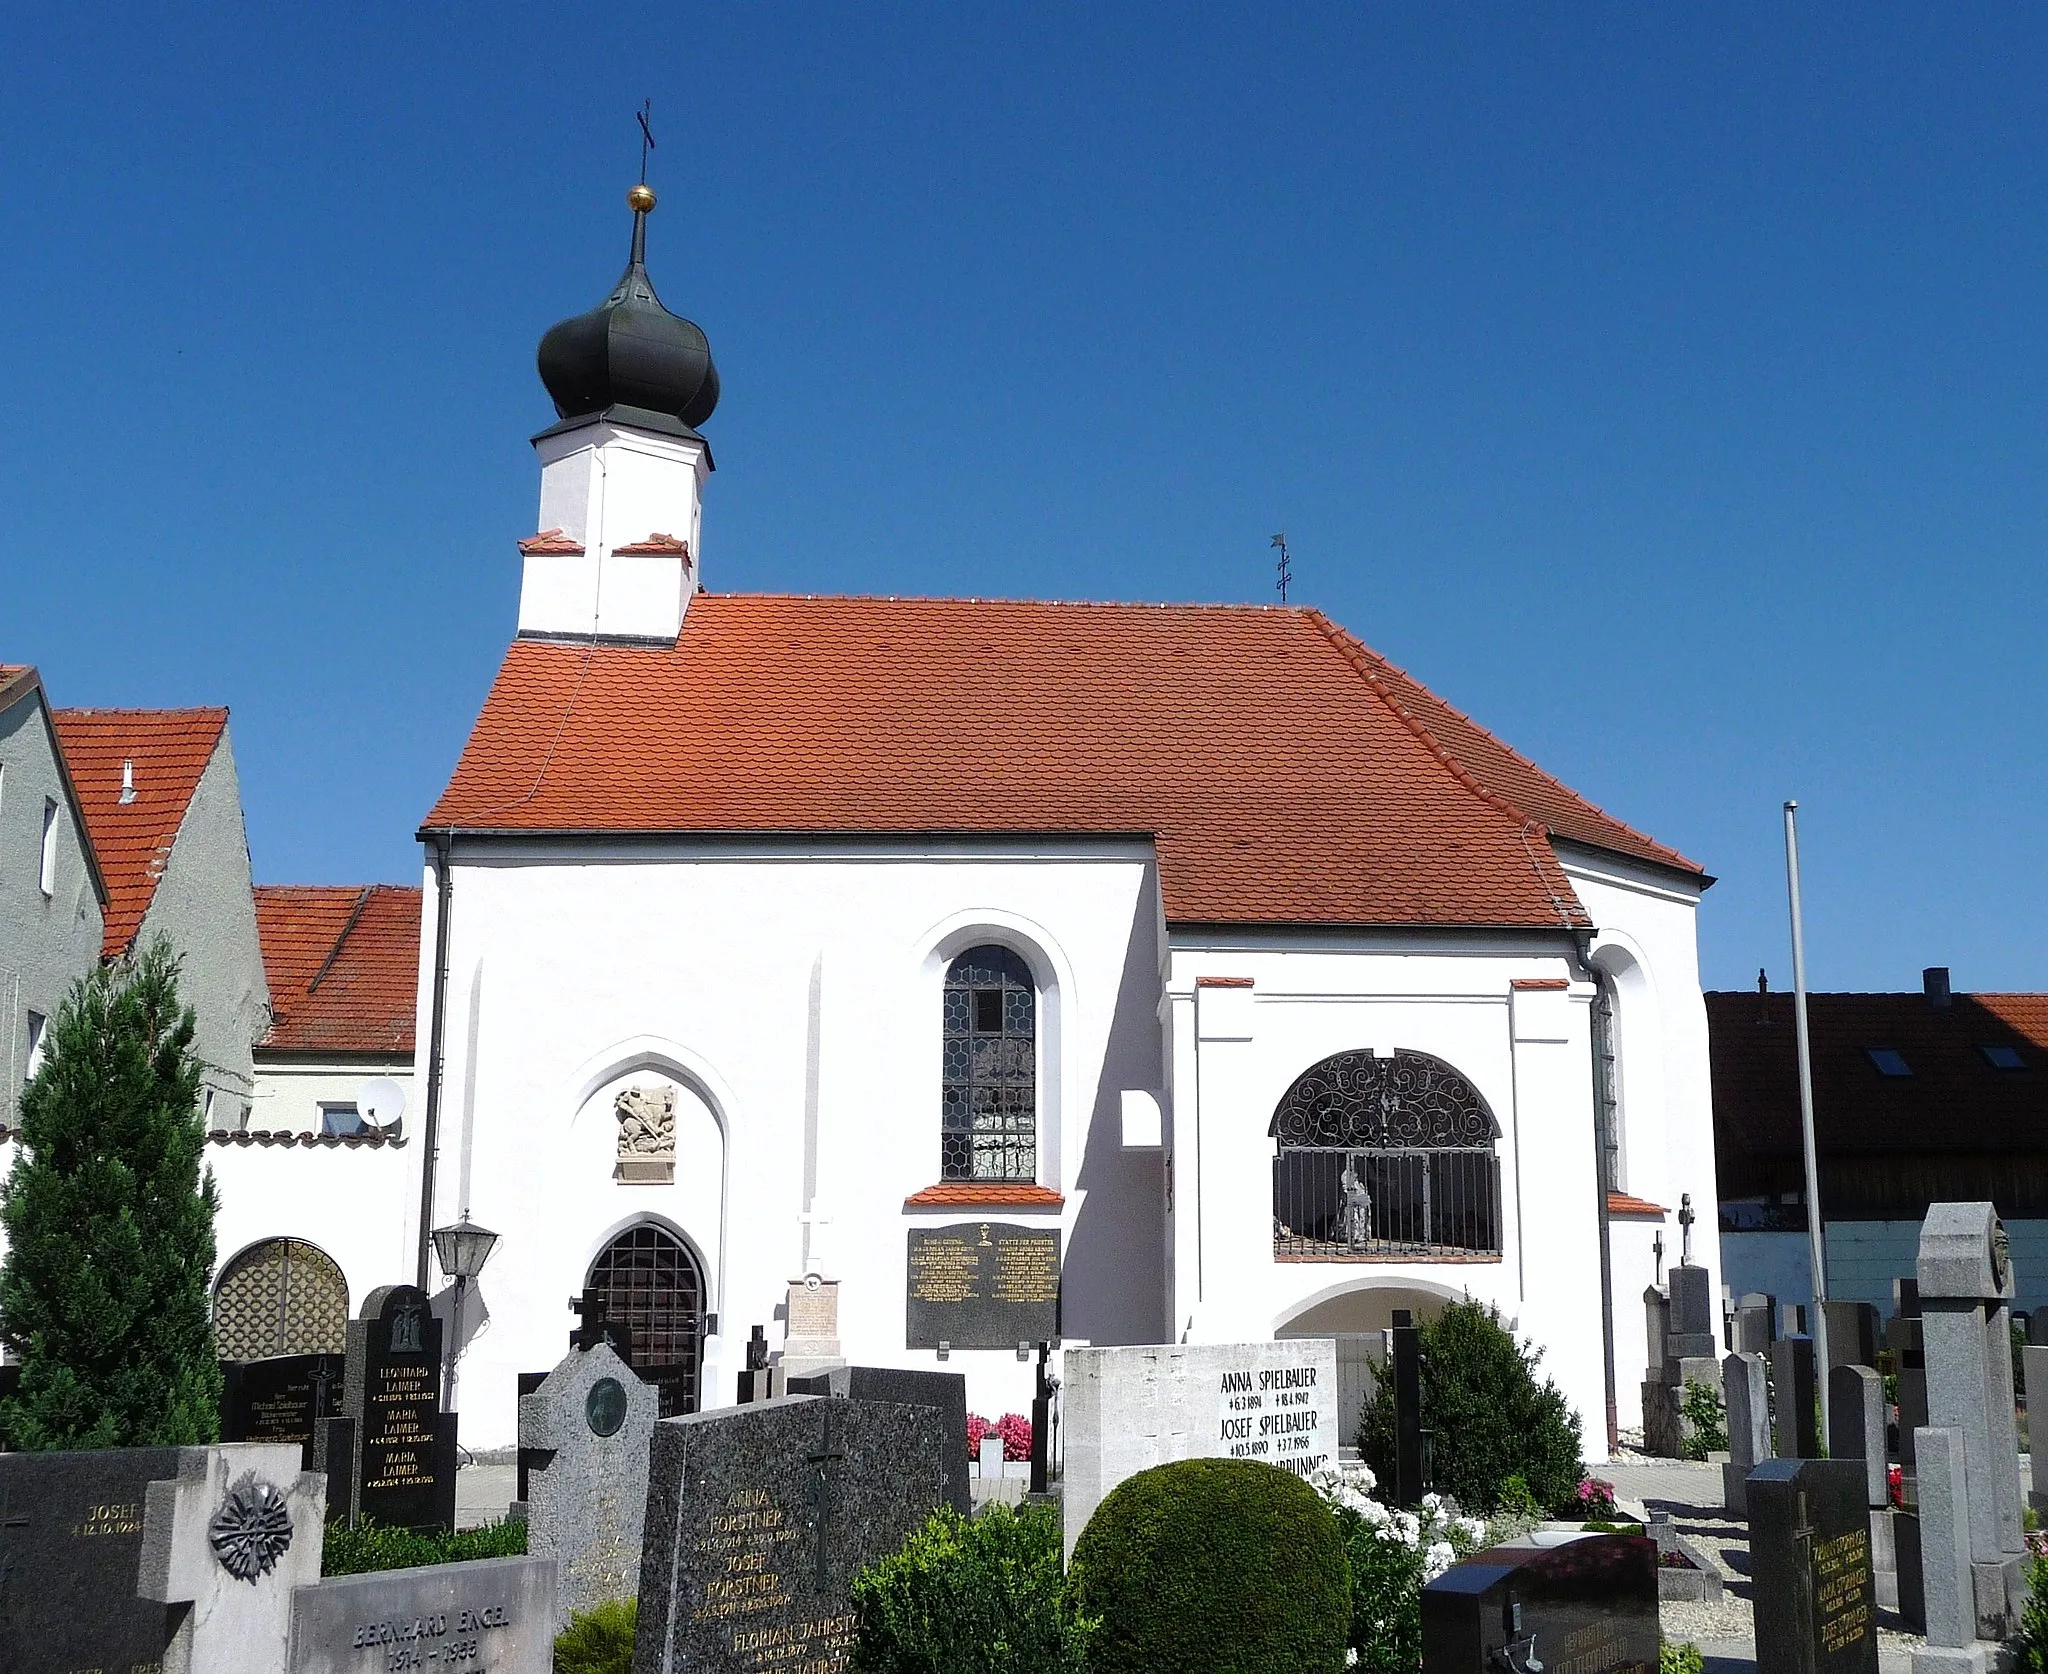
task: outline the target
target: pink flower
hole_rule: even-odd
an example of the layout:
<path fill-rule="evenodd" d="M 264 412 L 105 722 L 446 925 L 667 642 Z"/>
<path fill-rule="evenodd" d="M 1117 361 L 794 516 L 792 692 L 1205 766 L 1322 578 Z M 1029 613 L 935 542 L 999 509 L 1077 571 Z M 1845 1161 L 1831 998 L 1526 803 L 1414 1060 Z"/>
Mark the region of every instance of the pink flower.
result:
<path fill-rule="evenodd" d="M 1032 1447 L 1032 1427 L 1030 1419 L 1023 1414 L 1011 1413 L 1005 1415 L 993 1428 L 1003 1441 L 1005 1462 L 1018 1462 L 1030 1459 Z"/>

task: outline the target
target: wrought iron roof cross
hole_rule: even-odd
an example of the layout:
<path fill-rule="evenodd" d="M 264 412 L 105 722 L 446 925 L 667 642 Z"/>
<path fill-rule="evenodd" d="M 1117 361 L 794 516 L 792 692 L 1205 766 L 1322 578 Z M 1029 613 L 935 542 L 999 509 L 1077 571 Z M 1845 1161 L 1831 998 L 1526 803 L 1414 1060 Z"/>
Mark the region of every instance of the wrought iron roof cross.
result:
<path fill-rule="evenodd" d="M 640 184 L 646 184 L 647 160 L 649 151 L 655 147 L 650 125 L 651 99 L 643 101 L 643 109 L 635 115 L 642 135 L 640 166 Z"/>

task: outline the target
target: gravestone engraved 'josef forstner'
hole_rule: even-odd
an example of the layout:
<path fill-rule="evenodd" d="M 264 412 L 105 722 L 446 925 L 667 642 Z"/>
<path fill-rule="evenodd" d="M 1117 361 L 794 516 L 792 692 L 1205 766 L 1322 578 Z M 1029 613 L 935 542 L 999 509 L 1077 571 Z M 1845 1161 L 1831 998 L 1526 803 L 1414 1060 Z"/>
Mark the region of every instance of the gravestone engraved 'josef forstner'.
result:
<path fill-rule="evenodd" d="M 1060 1229 L 990 1222 L 973 1222 L 909 1230 L 906 1284 L 906 1346 L 914 1349 L 955 1348 L 999 1349 L 1052 1340 L 1059 1336 Z"/>
<path fill-rule="evenodd" d="M 563 1626 L 571 1613 L 633 1595 L 639 1580 L 650 1443 L 659 1408 L 659 1391 L 638 1379 L 605 1341 L 588 1349 L 574 1348 L 532 1392 L 520 1395 L 518 1414 L 520 1449 L 525 1471 L 529 1555 L 556 1559 L 558 1567 L 556 1604 Z"/>
<path fill-rule="evenodd" d="M 442 1327 L 425 1292 L 411 1286 L 387 1286 L 371 1291 L 360 1318 L 348 1323 L 344 1407 L 356 1420 L 356 1473 L 351 1513 L 387 1526 L 426 1529 L 452 1527 L 454 1491 L 452 1416 L 440 1414 Z"/>
<path fill-rule="evenodd" d="M 1876 1602 L 1868 1510 L 1862 1461 L 1785 1458 L 1763 1462 L 1746 1483 L 1754 1593 L 1758 1674 L 1876 1674 L 1878 1663 Z"/>
<path fill-rule="evenodd" d="M 944 1438 L 936 1408 L 795 1395 L 661 1422 L 654 1427 L 640 1582 L 635 1674 L 762 1674 L 797 1669 L 824 1674 L 847 1667 L 854 1636 L 850 1584 L 861 1567 L 896 1550 L 942 1501 Z"/>
<path fill-rule="evenodd" d="M 1656 1548 L 1654 1541 L 1640 1536 L 1606 1535 L 1567 1539 L 1563 1544 L 1512 1543 L 1472 1554 L 1426 1586 L 1422 1595 L 1423 1674 L 1503 1674 L 1507 1671 L 1567 1671 L 1571 1674 L 1655 1674 L 1661 1657 Z"/>
<path fill-rule="evenodd" d="M 554 1601 L 556 1566 L 551 1559 L 529 1557 L 443 1564 L 335 1578 L 299 1589 L 295 1597 L 288 1665 L 289 1674 L 549 1674 L 557 1622 Z"/>

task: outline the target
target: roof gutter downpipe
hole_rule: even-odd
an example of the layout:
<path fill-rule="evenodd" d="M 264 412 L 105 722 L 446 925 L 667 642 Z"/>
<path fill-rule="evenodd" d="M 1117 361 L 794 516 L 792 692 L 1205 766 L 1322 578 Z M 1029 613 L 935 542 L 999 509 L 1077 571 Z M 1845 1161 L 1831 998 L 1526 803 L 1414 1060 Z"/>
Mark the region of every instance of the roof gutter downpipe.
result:
<path fill-rule="evenodd" d="M 430 1290 L 430 1259 L 439 1139 L 447 984 L 449 970 L 450 916 L 452 883 L 450 854 L 452 829 L 443 829 L 432 836 L 436 881 L 435 960 L 430 1003 L 429 1057 L 424 1118 L 421 1198 L 415 1283 L 423 1291 Z"/>
<path fill-rule="evenodd" d="M 1610 1458 L 1619 1446 L 1618 1406 L 1609 1200 L 1607 1178 L 1610 1137 L 1606 1130 L 1610 1117 L 1603 1109 L 1602 1080 L 1598 1059 L 1600 1043 L 1597 1027 L 1589 1030 L 1594 1115 L 1596 1212 L 1598 1232 L 1606 1435 Z M 1595 987 L 1595 1006 L 1599 1003 L 1601 976 L 1590 955 L 1594 931 L 1575 931 L 1573 935 L 1578 965 Z"/>
<path fill-rule="evenodd" d="M 1795 1015 L 1811 1275 L 1814 1305 L 1809 1321 L 1820 1388 L 1820 1433 L 1823 1450 L 1831 1454 L 1828 1389 L 1830 1374 L 1825 1308 L 1827 1299 L 1824 1229 L 1819 1192 L 1803 934 L 1803 921 L 1795 799 L 1785 801 L 1783 808 L 1794 985 Z"/>

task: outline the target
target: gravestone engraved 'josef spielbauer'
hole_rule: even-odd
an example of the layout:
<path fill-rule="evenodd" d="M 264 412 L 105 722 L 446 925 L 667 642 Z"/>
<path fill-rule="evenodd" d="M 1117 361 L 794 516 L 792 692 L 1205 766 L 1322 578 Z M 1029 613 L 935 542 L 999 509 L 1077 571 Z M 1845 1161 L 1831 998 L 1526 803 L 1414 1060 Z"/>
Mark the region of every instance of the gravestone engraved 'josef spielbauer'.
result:
<path fill-rule="evenodd" d="M 796 1396 L 662 1421 L 654 1429 L 640 1582 L 635 1674 L 828 1674 L 847 1667 L 855 1628 L 849 1588 L 863 1566 L 898 1549 L 942 1501 L 944 1435 L 940 1414 L 932 1407 Z"/>
<path fill-rule="evenodd" d="M 1031 1227 L 992 1222 L 971 1222 L 932 1228 L 912 1228 L 908 1235 L 906 1345 L 912 1349 L 959 1348 L 997 1349 L 1050 1341 L 1059 1335 L 1060 1230 L 1055 1227 Z"/>

